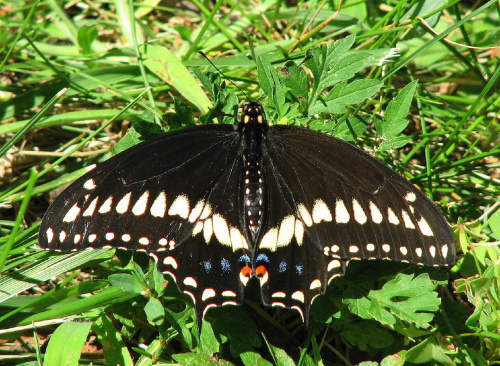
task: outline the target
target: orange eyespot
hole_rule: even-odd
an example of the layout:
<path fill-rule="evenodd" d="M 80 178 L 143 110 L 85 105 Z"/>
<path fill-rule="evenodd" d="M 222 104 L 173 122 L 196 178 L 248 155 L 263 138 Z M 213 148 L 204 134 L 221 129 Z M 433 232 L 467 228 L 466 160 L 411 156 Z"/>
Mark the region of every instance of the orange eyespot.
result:
<path fill-rule="evenodd" d="M 264 277 L 267 273 L 268 272 L 267 268 L 263 265 L 259 265 L 256 269 L 256 275 L 260 278 Z"/>
<path fill-rule="evenodd" d="M 241 276 L 245 277 L 250 278 L 252 274 L 252 268 L 248 265 L 241 268 L 240 273 Z"/>

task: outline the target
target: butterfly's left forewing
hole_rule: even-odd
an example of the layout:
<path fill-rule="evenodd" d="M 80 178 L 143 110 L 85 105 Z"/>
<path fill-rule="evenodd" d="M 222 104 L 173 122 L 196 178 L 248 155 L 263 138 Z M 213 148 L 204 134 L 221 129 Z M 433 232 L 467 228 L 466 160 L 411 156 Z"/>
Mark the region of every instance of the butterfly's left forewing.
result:
<path fill-rule="evenodd" d="M 199 319 L 207 307 L 229 303 L 240 303 L 243 291 L 238 275 L 241 267 L 247 263 L 248 244 L 239 227 L 239 216 L 234 214 L 234 203 L 241 194 L 236 188 L 240 184 L 241 161 L 238 157 L 239 136 L 230 125 L 211 125 L 182 130 L 167 134 L 138 145 L 108 160 L 80 178 L 59 196 L 46 213 L 41 226 L 39 240 L 40 247 L 65 251 L 107 247 L 113 247 L 146 251 L 155 258 L 161 271 L 172 274 L 180 289 L 194 298 Z"/>

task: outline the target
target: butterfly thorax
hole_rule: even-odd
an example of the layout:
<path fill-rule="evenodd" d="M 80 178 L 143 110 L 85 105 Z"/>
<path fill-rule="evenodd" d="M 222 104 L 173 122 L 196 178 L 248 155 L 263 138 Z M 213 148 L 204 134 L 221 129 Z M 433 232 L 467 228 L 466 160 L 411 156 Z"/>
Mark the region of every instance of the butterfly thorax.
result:
<path fill-rule="evenodd" d="M 261 106 L 254 101 L 244 106 L 243 111 L 243 117 L 240 126 L 242 133 L 243 154 L 242 155 L 245 173 L 243 177 L 243 197 L 245 217 L 245 225 L 254 243 L 257 241 L 262 223 L 265 201 L 264 190 L 265 192 L 265 183 L 262 168 L 262 142 L 265 136 L 268 126 L 263 116 L 263 111 Z"/>

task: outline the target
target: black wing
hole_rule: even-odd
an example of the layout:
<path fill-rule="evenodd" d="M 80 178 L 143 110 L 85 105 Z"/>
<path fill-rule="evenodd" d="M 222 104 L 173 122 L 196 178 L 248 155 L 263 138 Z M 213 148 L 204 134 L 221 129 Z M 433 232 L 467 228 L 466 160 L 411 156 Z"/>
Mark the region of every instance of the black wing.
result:
<path fill-rule="evenodd" d="M 65 251 L 107 247 L 114 247 L 146 251 L 156 259 L 160 270 L 173 276 L 181 290 L 191 295 L 196 305 L 198 321 L 206 308 L 227 303 L 240 303 L 243 293 L 243 286 L 239 278 L 240 268 L 249 264 L 248 243 L 240 229 L 240 218 L 234 206 L 242 195 L 240 191 L 241 157 L 239 157 L 240 136 L 231 125 L 207 125 L 168 133 L 140 144 L 113 157 L 80 178 L 64 191 L 50 207 L 43 218 L 39 238 L 40 247 Z"/>
<path fill-rule="evenodd" d="M 315 131 L 288 126 L 275 126 L 268 130 L 264 166 L 269 208 L 266 227 L 255 253 L 255 266 L 264 265 L 267 269 L 267 276 L 261 277 L 263 301 L 267 304 L 298 308 L 307 320 L 310 303 L 317 294 L 323 293 L 329 281 L 335 276 L 344 272 L 346 262 L 352 259 L 390 259 L 405 262 L 433 265 L 452 264 L 455 259 L 454 239 L 448 224 L 433 203 L 418 189 L 397 173 L 368 154 L 343 141 Z"/>

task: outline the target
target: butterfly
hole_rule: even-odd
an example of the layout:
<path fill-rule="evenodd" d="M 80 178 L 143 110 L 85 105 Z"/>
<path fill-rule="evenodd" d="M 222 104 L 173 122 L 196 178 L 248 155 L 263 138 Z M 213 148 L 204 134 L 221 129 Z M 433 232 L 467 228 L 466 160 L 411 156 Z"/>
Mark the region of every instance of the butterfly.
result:
<path fill-rule="evenodd" d="M 304 319 L 308 319 L 310 306 L 315 297 L 323 293 L 331 280 L 345 271 L 346 263 L 352 259 L 383 259 L 436 266 L 452 264 L 455 260 L 454 238 L 448 224 L 436 206 L 418 189 L 396 172 L 367 153 L 342 140 L 306 128 L 283 125 L 268 125 L 263 108 L 258 102 L 250 102 L 244 106 L 241 120 L 235 125 L 220 124 L 202 125 L 166 133 L 139 144 L 110 158 L 71 184 L 51 205 L 44 216 L 39 235 L 39 247 L 64 251 L 92 248 L 120 248 L 147 252 L 157 263 L 159 270 L 173 278 L 180 290 L 190 295 L 195 305 L 199 325 L 209 307 L 241 303 L 245 287 L 253 276 L 259 280 L 263 304 L 297 309 Z"/>

